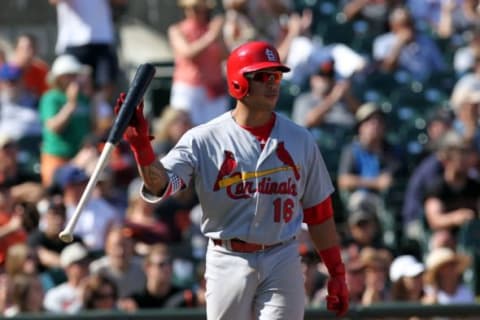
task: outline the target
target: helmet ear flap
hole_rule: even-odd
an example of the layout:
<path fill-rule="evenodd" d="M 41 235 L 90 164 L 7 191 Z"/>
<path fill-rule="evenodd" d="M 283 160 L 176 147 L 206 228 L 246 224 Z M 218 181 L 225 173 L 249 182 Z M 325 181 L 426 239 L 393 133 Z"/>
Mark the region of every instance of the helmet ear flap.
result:
<path fill-rule="evenodd" d="M 241 73 L 236 79 L 231 81 L 231 88 L 230 86 L 232 96 L 237 99 L 240 99 L 244 97 L 248 92 L 249 86 L 248 81 Z"/>

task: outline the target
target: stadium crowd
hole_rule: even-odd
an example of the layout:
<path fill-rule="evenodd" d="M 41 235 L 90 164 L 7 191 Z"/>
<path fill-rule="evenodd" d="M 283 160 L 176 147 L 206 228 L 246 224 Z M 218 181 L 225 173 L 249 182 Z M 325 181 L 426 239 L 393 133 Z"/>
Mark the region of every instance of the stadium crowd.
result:
<path fill-rule="evenodd" d="M 165 30 L 174 57 L 169 104 L 157 107 L 162 114 L 150 118 L 154 149 L 159 158 L 167 153 L 187 130 L 228 110 L 233 102 L 228 95 L 223 64 L 230 51 L 247 40 L 264 39 L 276 45 L 283 61 L 293 69 L 283 77 L 278 111 L 314 134 L 336 187 L 334 203 L 336 220 L 340 232 L 351 303 L 365 305 L 403 300 L 427 304 L 472 303 L 480 298 L 480 254 L 478 250 L 480 223 L 480 0 L 419 1 L 409 0 L 317 0 L 177 0 L 184 16 Z M 146 308 L 201 308 L 205 306 L 204 256 L 208 240 L 200 233 L 201 213 L 193 186 L 158 204 L 146 203 L 140 196 L 140 183 L 132 154 L 123 142 L 116 148 L 78 222 L 73 244 L 62 243 L 57 236 L 73 213 L 100 154 L 114 116 L 113 108 L 117 93 L 126 90 L 117 84 L 122 67 L 117 56 L 118 42 L 112 12 L 116 5 L 128 8 L 128 0 L 48 0 L 57 13 L 58 35 L 55 60 L 47 61 L 38 54 L 35 36 L 23 33 L 14 40 L 12 52 L 0 49 L 0 315 L 11 316 L 26 312 L 76 313 L 94 309 L 133 311 Z M 297 235 L 304 268 L 307 307 L 324 307 L 327 272 L 305 233 Z"/>

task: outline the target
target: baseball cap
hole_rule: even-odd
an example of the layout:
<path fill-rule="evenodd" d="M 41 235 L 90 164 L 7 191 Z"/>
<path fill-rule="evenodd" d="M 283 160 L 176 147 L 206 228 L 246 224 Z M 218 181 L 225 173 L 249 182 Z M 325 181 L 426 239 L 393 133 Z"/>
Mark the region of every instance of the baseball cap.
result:
<path fill-rule="evenodd" d="M 359 208 L 349 213 L 348 220 L 348 224 L 351 225 L 358 225 L 360 222 L 365 221 L 373 221 L 377 218 L 375 212 L 373 212 L 365 208 Z"/>
<path fill-rule="evenodd" d="M 425 268 L 424 264 L 418 261 L 414 256 L 410 255 L 402 255 L 395 258 L 390 266 L 389 275 L 391 281 L 394 282 L 398 281 L 401 277 L 414 277 L 424 272 Z"/>
<path fill-rule="evenodd" d="M 55 173 L 55 181 L 59 186 L 63 188 L 68 185 L 77 183 L 86 182 L 89 178 L 85 171 L 82 169 L 73 165 L 67 164 L 57 169 Z"/>
<path fill-rule="evenodd" d="M 370 102 L 361 105 L 358 109 L 355 115 L 358 124 L 359 124 L 367 120 L 371 117 L 376 114 L 380 114 L 383 115 L 383 112 L 377 104 Z"/>
<path fill-rule="evenodd" d="M 75 56 L 68 54 L 64 54 L 59 56 L 55 59 L 49 72 L 47 76 L 48 83 L 52 83 L 58 76 L 66 74 L 86 74 L 90 72 L 90 68 L 86 65 L 83 65 Z"/>
<path fill-rule="evenodd" d="M 65 268 L 71 265 L 71 264 L 79 262 L 88 258 L 88 252 L 84 245 L 78 242 L 73 243 L 67 246 L 61 251 L 60 258 L 60 265 L 64 268 Z"/>
<path fill-rule="evenodd" d="M 22 73 L 21 69 L 8 63 L 4 63 L 0 68 L 0 80 L 7 81 L 14 81 L 20 79 Z"/>

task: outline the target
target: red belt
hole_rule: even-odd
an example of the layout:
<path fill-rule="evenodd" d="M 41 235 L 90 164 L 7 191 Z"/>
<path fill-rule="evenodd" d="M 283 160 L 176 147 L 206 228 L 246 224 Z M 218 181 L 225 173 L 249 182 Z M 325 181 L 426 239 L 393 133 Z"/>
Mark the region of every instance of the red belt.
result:
<path fill-rule="evenodd" d="M 255 252 L 262 251 L 278 246 L 286 242 L 281 242 L 274 244 L 268 245 L 252 243 L 249 243 L 239 239 L 224 240 L 216 239 L 212 239 L 213 243 L 216 245 L 224 247 L 232 251 L 246 253 L 251 253 Z"/>

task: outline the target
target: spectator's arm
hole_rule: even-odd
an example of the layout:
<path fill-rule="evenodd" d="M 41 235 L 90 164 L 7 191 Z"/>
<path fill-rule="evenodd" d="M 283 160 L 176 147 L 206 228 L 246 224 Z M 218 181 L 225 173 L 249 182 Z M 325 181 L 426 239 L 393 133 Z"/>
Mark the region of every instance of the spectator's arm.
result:
<path fill-rule="evenodd" d="M 65 127 L 67 125 L 77 106 L 77 100 L 79 92 L 79 84 L 75 82 L 71 82 L 68 86 L 66 90 L 67 101 L 65 105 L 61 108 L 59 112 L 52 117 L 46 121 L 46 127 L 50 130 L 56 133 L 60 133 Z"/>
<path fill-rule="evenodd" d="M 0 227 L 0 239 L 11 233 L 21 229 L 22 227 L 22 217 L 18 214 L 13 214 L 9 221 L 5 224 L 1 226 Z"/>
<path fill-rule="evenodd" d="M 437 27 L 437 34 L 442 38 L 446 38 L 451 37 L 454 31 L 453 22 L 453 12 L 456 6 L 456 1 L 442 1 L 441 11 L 439 21 Z"/>
<path fill-rule="evenodd" d="M 322 123 L 325 116 L 332 108 L 345 94 L 348 89 L 349 83 L 347 82 L 340 82 L 335 85 L 330 93 L 315 107 L 308 112 L 305 116 L 305 120 L 304 122 L 306 127 L 312 127 L 320 125 Z"/>
<path fill-rule="evenodd" d="M 204 50 L 210 45 L 214 42 L 218 40 L 222 34 L 224 18 L 220 16 L 217 16 L 211 21 L 207 32 L 198 39 L 192 42 L 188 42 L 177 25 L 173 25 L 169 27 L 168 32 L 169 42 L 172 47 L 175 54 L 183 57 L 188 59 L 192 59 Z"/>
<path fill-rule="evenodd" d="M 397 66 L 398 60 L 405 43 L 406 42 L 401 39 L 399 39 L 392 48 L 392 50 L 381 60 L 380 67 L 384 70 L 388 72 L 390 72 L 394 70 Z"/>
<path fill-rule="evenodd" d="M 39 246 L 38 248 L 37 246 L 37 251 L 38 257 L 42 265 L 43 265 L 49 268 L 53 268 L 60 267 L 60 255 L 57 253 L 53 251 L 47 249 L 43 247 Z"/>
<path fill-rule="evenodd" d="M 363 8 L 368 2 L 370 0 L 353 0 L 351 1 L 350 1 L 344 6 L 343 11 L 347 19 L 347 20 L 351 20 L 357 16 Z"/>
<path fill-rule="evenodd" d="M 432 197 L 428 197 L 425 202 L 425 213 L 427 221 L 429 226 L 432 230 L 436 230 L 455 227 L 459 226 L 475 217 L 475 213 L 472 209 L 462 208 L 449 212 L 445 212 L 444 205 L 440 198 Z"/>

